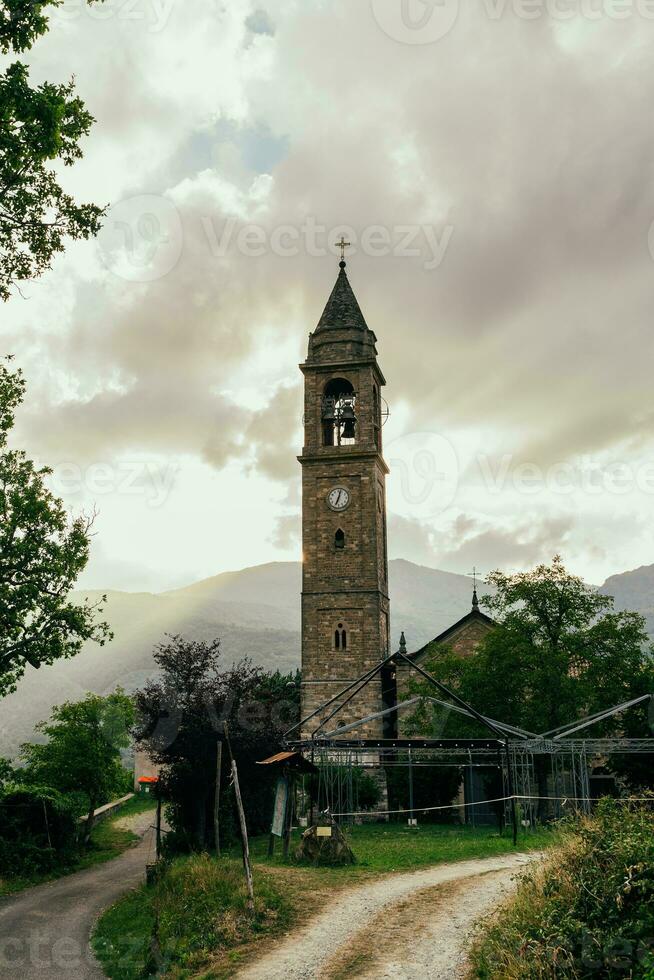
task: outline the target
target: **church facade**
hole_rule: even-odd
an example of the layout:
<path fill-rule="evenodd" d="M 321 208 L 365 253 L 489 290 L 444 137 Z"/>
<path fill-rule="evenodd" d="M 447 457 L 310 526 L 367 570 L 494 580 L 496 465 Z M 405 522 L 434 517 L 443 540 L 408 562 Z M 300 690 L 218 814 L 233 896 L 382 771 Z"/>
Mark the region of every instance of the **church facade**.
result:
<path fill-rule="evenodd" d="M 300 367 L 304 377 L 304 445 L 299 459 L 302 469 L 302 713 L 304 717 L 388 655 L 390 635 L 385 481 L 388 469 L 382 454 L 382 388 L 386 383 L 377 360 L 376 336 L 366 323 L 347 276 L 345 260 L 341 259 L 337 280 L 315 330 L 310 334 L 307 357 Z M 384 707 L 384 677 L 377 676 L 337 717 L 340 725 L 379 711 Z M 360 733 L 368 737 L 382 736 L 382 722 L 372 722 Z"/>

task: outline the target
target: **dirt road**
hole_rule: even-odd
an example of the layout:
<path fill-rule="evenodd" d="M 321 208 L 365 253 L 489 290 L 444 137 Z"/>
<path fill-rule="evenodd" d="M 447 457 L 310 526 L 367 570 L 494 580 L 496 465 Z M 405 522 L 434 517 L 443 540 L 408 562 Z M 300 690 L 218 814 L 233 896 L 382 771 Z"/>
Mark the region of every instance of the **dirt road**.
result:
<path fill-rule="evenodd" d="M 302 930 L 283 939 L 265 956 L 237 973 L 239 980 L 343 980 L 352 977 L 379 980 L 452 980 L 463 975 L 468 940 L 475 922 L 508 894 L 513 886 L 512 878 L 534 859 L 534 855 L 512 854 L 481 860 L 471 860 L 442 865 L 373 882 L 347 891 L 339 896 Z"/>
<path fill-rule="evenodd" d="M 146 862 L 153 858 L 154 848 L 151 811 L 127 818 L 129 828 L 141 835 L 141 840 L 118 857 L 105 863 L 0 900 L 0 977 L 16 980 L 97 980 L 105 976 L 89 947 L 90 933 L 100 913 L 126 892 L 144 879 Z"/>

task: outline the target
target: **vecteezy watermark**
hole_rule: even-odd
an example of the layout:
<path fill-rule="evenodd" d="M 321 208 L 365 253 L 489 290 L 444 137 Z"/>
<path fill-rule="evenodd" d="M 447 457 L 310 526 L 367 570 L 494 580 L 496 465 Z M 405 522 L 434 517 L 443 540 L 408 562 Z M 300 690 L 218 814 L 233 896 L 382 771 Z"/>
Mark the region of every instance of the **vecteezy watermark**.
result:
<path fill-rule="evenodd" d="M 96 21 L 115 20 L 128 23 L 133 27 L 142 23 L 148 33 L 155 34 L 163 30 L 168 23 L 175 0 L 105 0 L 99 3 L 90 3 L 86 0 L 59 0 L 58 5 L 52 9 L 49 16 L 55 21 L 70 22 L 86 17 Z"/>
<path fill-rule="evenodd" d="M 148 194 L 135 196 L 116 203 L 109 208 L 97 239 L 100 257 L 107 268 L 117 276 L 128 281 L 144 283 L 159 279 L 173 270 L 182 255 L 183 241 L 183 230 L 180 214 L 171 200 L 163 195 Z"/>
<path fill-rule="evenodd" d="M 50 484 L 55 494 L 69 497 L 87 493 L 95 498 L 112 494 L 144 496 L 149 507 L 155 509 L 164 505 L 173 489 L 179 469 L 179 465 L 168 463 L 161 465 L 152 461 L 145 461 L 138 459 L 122 459 L 116 462 L 94 462 L 84 466 L 68 461 L 58 463 L 52 467 L 53 471 L 50 477 Z"/>
<path fill-rule="evenodd" d="M 654 495 L 654 460 L 634 463 L 620 460 L 598 461 L 586 456 L 573 461 L 555 462 L 547 466 L 522 460 L 516 461 L 512 454 L 505 454 L 498 458 L 478 453 L 474 460 L 485 491 L 490 494 L 499 494 L 509 489 L 521 495 L 536 495 L 544 491 L 551 494 L 567 496 L 579 492 L 592 496 L 614 495 L 626 495 L 633 492 Z"/>
<path fill-rule="evenodd" d="M 477 453 L 465 461 L 466 484 L 480 485 L 486 495 L 493 496 L 509 493 L 530 497 L 545 493 L 554 496 L 571 496 L 577 494 L 592 496 L 623 496 L 634 493 L 654 496 L 654 460 L 628 461 L 617 459 L 599 460 L 584 456 L 568 461 L 554 462 L 546 466 L 517 457 L 510 453 L 497 456 L 485 453 Z M 399 437 L 386 444 L 384 453 L 390 468 L 388 491 L 390 509 L 401 516 L 424 521 L 435 517 L 447 509 L 455 500 L 460 480 L 459 458 L 456 449 L 448 439 L 438 433 L 414 432 Z"/>
<path fill-rule="evenodd" d="M 431 271 L 441 266 L 454 231 L 454 226 L 446 223 L 439 228 L 429 224 L 371 225 L 365 227 L 358 233 L 353 227 L 342 225 L 331 227 L 321 224 L 312 216 L 308 216 L 300 225 L 280 224 L 270 228 L 257 224 L 239 222 L 236 218 L 229 218 L 219 223 L 205 215 L 201 220 L 213 257 L 222 258 L 232 250 L 249 257 L 260 257 L 268 253 L 291 258 L 304 254 L 313 257 L 324 257 L 330 254 L 338 255 L 337 240 L 343 235 L 349 243 L 348 255 L 353 256 L 359 252 L 372 257 L 393 256 L 403 258 L 421 259 L 424 269 Z"/>
<path fill-rule="evenodd" d="M 375 19 L 384 32 L 391 38 L 406 44 L 417 45 L 431 44 L 446 36 L 456 23 L 459 11 L 459 0 L 371 0 L 371 6 Z"/>
<path fill-rule="evenodd" d="M 636 17 L 654 22 L 654 0 L 479 0 L 479 11 L 481 16 L 490 21 L 499 21 L 509 16 L 525 21 L 548 19 L 554 22 L 567 23 L 576 18 L 592 22 L 604 20 L 621 21 Z M 455 26 L 459 11 L 459 0 L 371 0 L 372 13 L 377 23 L 388 37 L 405 44 L 421 45 L 434 43 L 445 37 Z"/>
<path fill-rule="evenodd" d="M 455 497 L 459 481 L 459 461 L 453 446 L 446 438 L 436 433 L 417 432 L 403 435 L 387 444 L 384 451 L 391 473 L 388 487 L 389 503 L 392 510 L 402 516 L 423 520 L 435 517 L 450 506 Z"/>

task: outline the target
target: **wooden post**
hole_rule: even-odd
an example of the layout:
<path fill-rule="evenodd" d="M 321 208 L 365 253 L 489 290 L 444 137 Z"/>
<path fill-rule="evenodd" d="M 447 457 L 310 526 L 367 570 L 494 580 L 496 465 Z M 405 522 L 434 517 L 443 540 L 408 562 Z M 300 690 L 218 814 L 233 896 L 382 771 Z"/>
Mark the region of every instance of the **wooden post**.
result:
<path fill-rule="evenodd" d="M 220 789 L 221 777 L 222 755 L 222 740 L 218 740 L 216 750 L 216 784 L 214 800 L 214 826 L 215 848 L 216 855 L 220 857 L 220 839 L 219 835 L 220 823 L 219 806 L 220 808 Z"/>
<path fill-rule="evenodd" d="M 283 852 L 284 858 L 288 858 L 289 853 L 294 806 L 294 792 L 295 786 L 293 777 L 287 770 L 286 775 L 287 790 L 286 809 L 284 827 Z"/>
<path fill-rule="evenodd" d="M 158 787 L 157 788 L 157 798 L 156 821 L 156 859 L 159 860 L 161 856 L 161 828 L 162 802 Z"/>
<path fill-rule="evenodd" d="M 241 796 L 236 763 L 234 759 L 229 738 L 228 725 L 225 720 L 224 725 L 225 737 L 231 762 L 231 771 L 235 794 L 236 804 L 238 812 L 242 846 L 243 862 L 248 894 L 248 909 L 252 914 L 254 911 L 254 900 L 253 881 L 250 860 L 246 821 Z"/>

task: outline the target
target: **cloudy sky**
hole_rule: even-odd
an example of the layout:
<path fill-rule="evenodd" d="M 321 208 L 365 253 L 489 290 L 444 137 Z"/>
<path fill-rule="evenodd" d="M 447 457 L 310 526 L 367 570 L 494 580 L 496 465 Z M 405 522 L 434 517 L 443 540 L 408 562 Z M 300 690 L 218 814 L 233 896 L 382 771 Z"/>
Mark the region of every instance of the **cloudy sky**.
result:
<path fill-rule="evenodd" d="M 610 573 L 654 562 L 654 405 L 652 397 L 654 252 L 654 135 L 652 127 L 654 4 L 646 0 L 254 0 L 112 0 L 88 9 L 81 0 L 66 0 L 31 55 L 33 79 L 63 80 L 74 73 L 78 90 L 97 120 L 79 163 L 62 177 L 79 199 L 110 205 L 99 240 L 72 245 L 42 280 L 28 285 L 1 310 L 3 346 L 26 371 L 30 391 L 16 430 L 16 442 L 55 468 L 54 485 L 73 512 L 97 508 L 93 557 L 83 582 L 105 588 L 163 589 L 251 563 L 299 558 L 300 362 L 338 270 L 334 243 L 343 232 L 351 243 L 347 272 L 377 340 L 391 414 L 384 431 L 389 465 L 389 554 L 454 571 L 525 568 L 560 551 L 572 569 L 599 583 Z"/>

